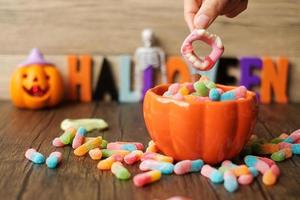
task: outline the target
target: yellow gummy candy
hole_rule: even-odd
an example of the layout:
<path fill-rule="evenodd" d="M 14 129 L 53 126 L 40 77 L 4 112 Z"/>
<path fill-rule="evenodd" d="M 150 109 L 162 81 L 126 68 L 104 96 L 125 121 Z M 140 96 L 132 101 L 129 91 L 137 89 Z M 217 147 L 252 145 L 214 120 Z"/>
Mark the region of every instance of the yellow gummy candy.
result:
<path fill-rule="evenodd" d="M 101 170 L 110 170 L 113 163 L 117 161 L 122 161 L 123 159 L 123 157 L 118 154 L 115 154 L 103 160 L 99 161 L 98 165 L 97 163 L 97 168 Z"/>
<path fill-rule="evenodd" d="M 74 150 L 74 154 L 77 156 L 81 156 L 85 155 L 89 151 L 100 146 L 102 142 L 102 138 L 103 137 L 99 136 L 95 138 L 94 139 L 87 142 L 80 146 Z"/>

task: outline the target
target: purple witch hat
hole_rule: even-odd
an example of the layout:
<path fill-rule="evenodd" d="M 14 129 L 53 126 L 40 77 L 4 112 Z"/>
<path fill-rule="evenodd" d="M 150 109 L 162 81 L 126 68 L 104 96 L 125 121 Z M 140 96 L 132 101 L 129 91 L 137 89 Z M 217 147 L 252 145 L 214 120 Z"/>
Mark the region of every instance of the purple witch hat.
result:
<path fill-rule="evenodd" d="M 44 58 L 43 54 L 41 53 L 39 49 L 35 48 L 33 49 L 32 49 L 29 55 L 26 60 L 18 65 L 18 67 L 24 67 L 32 64 L 49 65 L 54 65 L 51 63 L 47 62 Z"/>

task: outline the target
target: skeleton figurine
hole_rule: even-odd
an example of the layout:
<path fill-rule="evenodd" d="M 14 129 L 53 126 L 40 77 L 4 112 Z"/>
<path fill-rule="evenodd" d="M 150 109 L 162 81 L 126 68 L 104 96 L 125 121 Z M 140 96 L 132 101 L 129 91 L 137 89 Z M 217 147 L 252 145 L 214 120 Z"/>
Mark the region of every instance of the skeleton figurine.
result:
<path fill-rule="evenodd" d="M 154 39 L 154 32 L 150 29 L 144 29 L 141 35 L 144 46 L 137 49 L 135 53 L 135 89 L 139 91 L 141 91 L 145 89 L 144 80 L 143 78 L 144 72 L 147 68 L 152 67 L 155 69 L 159 69 L 160 67 L 161 76 L 161 80 L 163 83 L 166 82 L 166 77 L 165 58 L 165 54 L 161 48 L 157 47 L 153 47 Z M 143 93 L 145 92 L 144 90 Z"/>

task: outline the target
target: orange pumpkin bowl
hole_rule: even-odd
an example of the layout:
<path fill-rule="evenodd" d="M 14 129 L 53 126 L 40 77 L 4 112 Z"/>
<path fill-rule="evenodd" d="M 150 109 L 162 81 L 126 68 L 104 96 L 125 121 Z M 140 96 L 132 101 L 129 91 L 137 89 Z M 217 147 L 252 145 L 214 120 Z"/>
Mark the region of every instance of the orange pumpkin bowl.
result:
<path fill-rule="evenodd" d="M 238 155 L 250 137 L 255 124 L 258 111 L 258 106 L 255 93 L 248 91 L 245 99 L 240 100 L 217 102 L 201 102 L 188 99 L 185 101 L 180 101 L 161 96 L 166 91 L 167 91 L 169 84 L 157 86 L 147 91 L 144 100 L 143 110 L 145 123 L 151 137 L 161 151 L 168 156 L 172 156 L 175 160 L 196 159 L 203 159 L 206 163 L 215 164 L 220 162 L 226 159 L 230 159 Z M 226 91 L 236 88 L 232 86 L 216 85 Z"/>

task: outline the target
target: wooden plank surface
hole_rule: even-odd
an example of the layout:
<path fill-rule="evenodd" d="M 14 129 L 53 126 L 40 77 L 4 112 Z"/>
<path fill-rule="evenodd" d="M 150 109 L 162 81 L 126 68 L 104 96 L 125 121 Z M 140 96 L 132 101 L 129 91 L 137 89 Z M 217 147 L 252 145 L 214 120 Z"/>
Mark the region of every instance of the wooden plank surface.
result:
<path fill-rule="evenodd" d="M 160 44 L 169 54 L 178 55 L 181 43 L 188 33 L 188 29 L 183 18 L 183 2 L 170 0 L 154 0 L 150 1 L 144 0 L 120 0 L 116 1 L 106 0 L 88 0 L 84 1 L 78 0 L 62 1 L 58 0 L 50 1 L 26 0 L 2 0 L 0 4 L 0 25 L 1 29 L 0 36 L 0 54 L 23 54 L 33 47 L 39 47 L 48 54 L 85 53 L 116 54 L 133 52 L 141 44 L 140 37 L 140 31 L 147 27 L 152 28 L 157 34 Z M 300 5 L 297 0 L 253 0 L 249 2 L 248 9 L 237 18 L 231 19 L 220 17 L 210 29 L 222 37 L 226 48 L 226 55 L 278 55 L 285 54 L 289 56 L 299 56 L 300 50 L 300 35 L 299 13 Z"/>
<path fill-rule="evenodd" d="M 194 199 L 299 199 L 300 172 L 299 167 L 300 160 L 298 156 L 278 164 L 282 173 L 277 184 L 271 187 L 264 186 L 260 175 L 251 186 L 241 186 L 238 192 L 233 194 L 226 192 L 222 186 L 212 184 L 203 177 L 195 173 L 182 176 L 163 176 L 162 180 L 144 188 L 136 188 L 131 181 L 119 181 L 109 172 L 102 172 L 96 169 L 97 162 L 92 160 L 88 157 L 79 158 L 73 155 L 73 150 L 69 147 L 57 149 L 63 153 L 63 163 L 56 169 L 48 169 L 45 165 L 39 166 L 32 164 L 23 157 L 27 148 L 32 147 L 36 148 L 46 156 L 55 149 L 51 144 L 52 139 L 61 133 L 59 126 L 60 122 L 66 118 L 98 117 L 106 120 L 109 124 L 109 129 L 102 132 L 94 132 L 90 135 L 101 135 L 109 141 L 124 140 L 138 141 L 145 144 L 150 140 L 143 121 L 142 110 L 142 105 L 138 104 L 99 103 L 79 104 L 67 104 L 51 110 L 33 111 L 18 110 L 8 102 L 0 101 L 0 178 L 0 193 L 1 199 L 128 199 L 165 199 L 172 196 L 180 195 Z M 299 127 L 300 104 L 291 104 L 287 105 L 276 105 L 260 106 L 259 119 L 254 131 L 258 136 L 267 139 L 273 138 L 283 132 L 291 132 Z M 128 168 L 134 174 L 138 173 L 137 165 Z"/>
<path fill-rule="evenodd" d="M 9 99 L 8 83 L 9 78 L 15 66 L 22 61 L 33 47 L 38 47 L 43 51 L 49 60 L 57 64 L 66 77 L 66 54 L 91 54 L 95 56 L 116 56 L 124 53 L 133 55 L 134 51 L 142 44 L 140 37 L 141 30 L 145 28 L 152 28 L 156 33 L 159 45 L 166 51 L 167 55 L 180 55 L 180 45 L 189 32 L 183 18 L 183 2 L 171 0 L 120 0 L 116 1 L 106 0 L 70 0 L 66 1 L 54 0 L 50 1 L 28 0 L 1 0 L 0 8 L 0 99 Z M 287 56 L 291 61 L 290 85 L 289 93 L 293 102 L 300 102 L 300 94 L 298 90 L 300 79 L 300 22 L 300 5 L 298 0 L 251 0 L 246 11 L 234 19 L 219 17 L 209 30 L 221 36 L 225 46 L 224 56 L 238 57 L 243 56 Z"/>

